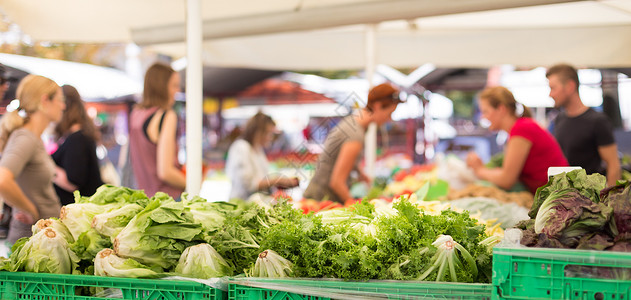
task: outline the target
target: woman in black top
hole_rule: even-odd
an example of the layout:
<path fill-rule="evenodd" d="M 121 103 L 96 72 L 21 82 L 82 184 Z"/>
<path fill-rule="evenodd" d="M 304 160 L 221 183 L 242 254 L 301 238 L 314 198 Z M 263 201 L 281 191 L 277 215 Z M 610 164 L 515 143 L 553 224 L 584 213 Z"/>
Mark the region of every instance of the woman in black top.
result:
<path fill-rule="evenodd" d="M 93 122 L 88 116 L 83 103 L 77 90 L 71 86 L 65 84 L 62 88 L 66 101 L 66 108 L 62 119 L 55 128 L 55 133 L 58 140 L 59 147 L 52 157 L 57 166 L 54 182 L 56 191 L 63 206 L 74 202 L 73 192 L 78 189 L 82 196 L 92 196 L 98 187 L 103 184 L 100 173 L 99 163 L 96 154 L 96 148 L 97 132 Z"/>

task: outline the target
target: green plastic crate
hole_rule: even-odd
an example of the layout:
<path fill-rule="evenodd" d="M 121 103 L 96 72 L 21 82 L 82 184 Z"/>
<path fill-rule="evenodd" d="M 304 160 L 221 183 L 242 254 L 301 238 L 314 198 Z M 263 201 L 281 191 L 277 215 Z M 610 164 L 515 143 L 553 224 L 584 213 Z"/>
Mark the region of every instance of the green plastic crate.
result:
<path fill-rule="evenodd" d="M 0 300 L 14 299 L 53 300 L 83 300 L 112 299 L 104 295 L 103 297 L 85 296 L 86 291 L 107 291 L 112 292 L 120 298 L 134 300 L 227 300 L 227 292 L 193 281 L 157 279 L 139 279 L 106 277 L 82 275 L 53 274 L 18 272 L 0 272 Z"/>
<path fill-rule="evenodd" d="M 562 249 L 532 248 L 503 248 L 495 247 L 493 251 L 493 299 L 589 299 L 602 300 L 609 299 L 614 300 L 631 299 L 631 253 L 604 251 L 597 251 Z"/>
<path fill-rule="evenodd" d="M 228 295 L 230 300 L 318 300 L 343 299 L 458 299 L 464 300 L 473 299 L 487 300 L 491 299 L 492 289 L 491 284 L 474 284 L 434 282 L 386 281 L 354 282 L 335 280 L 320 280 L 294 279 L 288 280 L 254 278 L 250 279 L 234 280 L 230 282 Z"/>

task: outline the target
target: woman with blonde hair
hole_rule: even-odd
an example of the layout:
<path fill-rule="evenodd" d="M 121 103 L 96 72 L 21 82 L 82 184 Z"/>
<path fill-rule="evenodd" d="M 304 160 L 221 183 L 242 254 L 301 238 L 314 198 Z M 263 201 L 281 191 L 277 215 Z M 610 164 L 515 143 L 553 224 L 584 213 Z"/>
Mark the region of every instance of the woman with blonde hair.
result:
<path fill-rule="evenodd" d="M 509 134 L 509 139 L 506 144 L 502 166 L 498 168 L 486 168 L 477 154 L 469 153 L 466 160 L 468 166 L 473 169 L 477 177 L 490 182 L 504 189 L 511 189 L 519 180 L 534 194 L 537 188 L 548 182 L 547 169 L 552 166 L 568 166 L 567 161 L 554 137 L 531 119 L 529 109 L 523 105 L 523 113 L 519 116 L 517 112 L 518 105 L 512 93 L 503 86 L 486 88 L 479 96 L 479 106 L 482 117 L 490 122 L 490 129 L 495 131 L 502 130 Z"/>
<path fill-rule="evenodd" d="M 268 147 L 272 142 L 275 129 L 275 123 L 271 117 L 259 112 L 249 119 L 240 138 L 233 142 L 229 149 L 226 164 L 226 172 L 232 184 L 230 199 L 248 199 L 250 195 L 262 191 L 269 191 L 270 188 L 279 188 L 281 189 L 292 188 L 299 184 L 298 179 L 276 175 L 269 174 L 269 164 L 263 148 Z"/>
<path fill-rule="evenodd" d="M 96 153 L 96 142 L 98 138 L 98 132 L 92 120 L 88 115 L 79 93 L 73 86 L 65 85 L 61 87 L 66 100 L 66 107 L 62 119 L 55 127 L 55 134 L 60 147 L 51 155 L 56 164 L 58 173 L 54 181 L 55 190 L 63 206 L 74 202 L 73 191 L 78 190 L 82 196 L 92 196 L 98 187 L 103 184 L 100 173 L 99 163 Z"/>
<path fill-rule="evenodd" d="M 131 113 L 129 129 L 130 141 L 129 155 L 138 188 L 143 189 L 147 195 L 151 197 L 158 191 L 166 193 L 177 200 L 185 189 L 186 178 L 177 161 L 177 153 L 178 149 L 176 141 L 177 127 L 177 116 L 173 108 L 176 93 L 180 92 L 180 75 L 167 65 L 156 62 L 148 69 L 145 76 L 143 96 L 142 101 Z"/>
<path fill-rule="evenodd" d="M 0 161 L 0 195 L 14 210 L 14 217 L 11 221 L 7 241 L 13 244 L 18 238 L 32 235 L 31 228 L 32 224 L 40 218 L 59 217 L 61 205 L 53 187 L 53 179 L 55 175 L 55 164 L 46 151 L 41 136 L 50 123 L 57 122 L 61 120 L 65 106 L 62 90 L 55 82 L 45 77 L 34 75 L 27 75 L 20 83 L 17 90 L 19 105 L 15 110 L 7 113 L 0 122 L 0 150 L 2 154 Z"/>

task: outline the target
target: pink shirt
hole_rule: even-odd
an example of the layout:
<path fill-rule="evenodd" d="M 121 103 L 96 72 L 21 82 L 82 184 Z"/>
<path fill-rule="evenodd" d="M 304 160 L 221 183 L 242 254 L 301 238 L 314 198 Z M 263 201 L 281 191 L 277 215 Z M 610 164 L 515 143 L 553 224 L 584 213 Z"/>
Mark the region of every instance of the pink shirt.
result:
<path fill-rule="evenodd" d="M 547 173 L 548 168 L 554 166 L 568 166 L 568 163 L 561 150 L 557 142 L 549 132 L 541 128 L 535 121 L 530 118 L 522 118 L 518 119 L 510 131 L 509 137 L 519 136 L 526 139 L 532 143 L 532 145 L 527 157 L 519 178 L 529 189 L 534 194 L 536 189 L 548 182 Z"/>
<path fill-rule="evenodd" d="M 147 196 L 151 197 L 158 191 L 167 193 L 172 197 L 176 199 L 181 196 L 183 190 L 176 187 L 172 186 L 158 178 L 157 171 L 157 145 L 148 139 L 144 132 L 143 125 L 148 118 L 159 109 L 157 108 L 142 109 L 136 108 L 132 111 L 129 121 L 130 151 L 130 159 L 138 188 L 144 190 Z"/>

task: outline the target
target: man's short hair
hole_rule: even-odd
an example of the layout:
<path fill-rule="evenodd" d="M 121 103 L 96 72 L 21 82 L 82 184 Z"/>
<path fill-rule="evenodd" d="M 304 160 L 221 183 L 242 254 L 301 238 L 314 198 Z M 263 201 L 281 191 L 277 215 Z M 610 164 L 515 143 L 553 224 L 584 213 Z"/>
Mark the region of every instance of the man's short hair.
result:
<path fill-rule="evenodd" d="M 557 75 L 563 84 L 567 83 L 568 81 L 572 81 L 575 83 L 577 92 L 580 84 L 577 71 L 574 67 L 568 64 L 558 64 L 549 68 L 546 73 L 546 79 L 553 75 Z"/>

